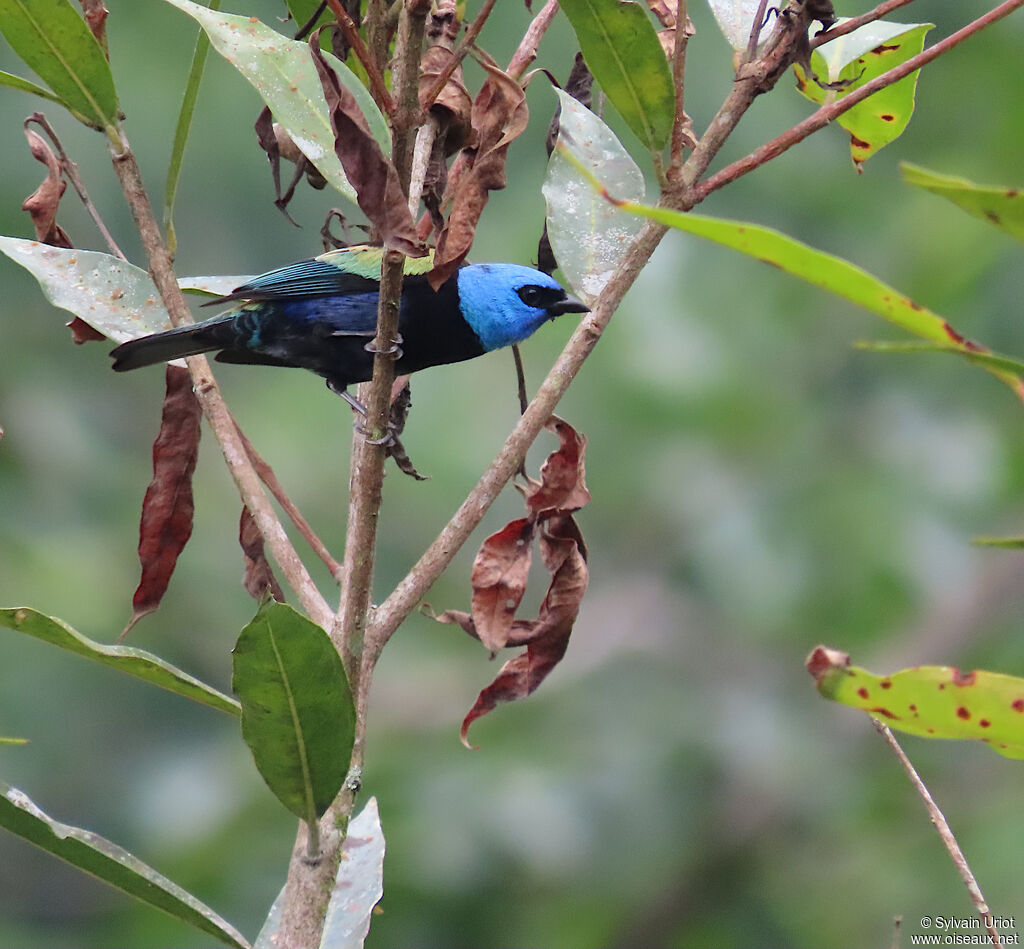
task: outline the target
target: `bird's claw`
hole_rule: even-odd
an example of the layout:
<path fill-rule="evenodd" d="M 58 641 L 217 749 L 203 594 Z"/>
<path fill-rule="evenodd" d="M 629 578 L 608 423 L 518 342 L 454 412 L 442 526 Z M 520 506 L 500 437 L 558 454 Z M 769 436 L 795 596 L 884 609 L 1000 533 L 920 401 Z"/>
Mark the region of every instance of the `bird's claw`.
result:
<path fill-rule="evenodd" d="M 386 348 L 381 348 L 376 345 L 375 339 L 368 342 L 363 346 L 366 352 L 376 355 L 394 355 L 396 360 L 401 358 L 403 354 L 401 346 L 403 340 L 401 334 L 397 334 L 391 345 Z"/>

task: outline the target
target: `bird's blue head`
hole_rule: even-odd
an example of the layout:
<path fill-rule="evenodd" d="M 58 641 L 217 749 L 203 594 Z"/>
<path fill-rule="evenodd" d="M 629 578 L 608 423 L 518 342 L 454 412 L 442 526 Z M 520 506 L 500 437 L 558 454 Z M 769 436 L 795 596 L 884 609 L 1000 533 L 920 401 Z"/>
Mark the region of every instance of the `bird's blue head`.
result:
<path fill-rule="evenodd" d="M 462 314 L 488 352 L 525 340 L 545 321 L 568 312 L 587 312 L 589 308 L 568 293 L 551 277 L 537 270 L 525 266 L 503 263 L 470 264 L 457 272 L 457 283 Z"/>

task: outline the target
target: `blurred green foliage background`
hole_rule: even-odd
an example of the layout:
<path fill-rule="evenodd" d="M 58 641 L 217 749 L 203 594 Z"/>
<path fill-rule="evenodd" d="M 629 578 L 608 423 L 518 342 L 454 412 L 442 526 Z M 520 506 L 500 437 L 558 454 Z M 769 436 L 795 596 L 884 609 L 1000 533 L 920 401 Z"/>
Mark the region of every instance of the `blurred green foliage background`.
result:
<path fill-rule="evenodd" d="M 386 649 L 374 687 L 365 791 L 378 797 L 388 845 L 385 896 L 368 941 L 371 947 L 862 946 L 890 944 L 893 916 L 969 915 L 969 900 L 906 779 L 865 718 L 819 699 L 801 663 L 814 644 L 837 645 L 877 672 L 923 662 L 1024 673 L 1022 554 L 971 547 L 972 535 L 1024 533 L 1023 411 L 1006 388 L 981 371 L 944 355 L 886 356 L 854 351 L 851 341 L 897 335 L 874 317 L 744 257 L 677 235 L 666 238 L 559 410 L 590 439 L 586 469 L 594 501 L 578 518 L 591 548 L 591 585 L 566 659 L 530 701 L 501 708 L 474 727 L 475 754 L 458 744 L 458 723 L 498 667 L 462 633 L 415 614 Z M 282 882 L 296 824 L 263 787 L 232 720 L 3 630 L 0 634 L 0 734 L 29 737 L 30 746 L 0 748 L 0 779 L 21 788 L 52 815 L 114 839 L 205 900 L 253 937 Z M 899 159 L 988 183 L 1024 185 L 1024 85 L 1018 80 L 1024 16 L 1014 15 L 925 69 L 909 131 L 855 175 L 843 131 L 831 127 L 707 201 L 701 211 L 768 224 L 866 267 L 987 345 L 1021 357 L 1022 248 L 1000 232 L 899 181 Z M 38 607 L 100 640 L 114 640 L 128 618 L 136 576 L 137 519 L 163 394 L 159 369 L 114 377 L 103 344 L 76 347 L 28 274 L 3 258 L 0 280 L 0 605 Z M 334 196 L 303 189 L 293 207 L 297 230 L 273 206 L 268 166 L 251 130 L 261 104 L 247 83 L 213 53 L 186 162 L 176 218 L 180 274 L 251 274 L 319 252 L 318 227 Z M 511 357 L 501 354 L 416 377 L 406 445 L 427 483 L 388 474 L 377 587 L 382 597 L 420 554 L 493 456 L 517 414 Z M 134 629 L 129 640 L 228 690 L 231 646 L 255 607 L 240 585 L 236 495 L 209 437 L 197 470 L 197 525 L 162 609 Z M 341 554 L 347 496 L 350 414 L 312 375 L 226 366 L 218 374 L 236 416 L 331 548 Z M 212 941 L 0 833 L 0 947 L 208 946 Z M 1021 767 L 978 746 L 905 739 L 905 745 L 953 826 L 994 911 L 1023 921 Z M 164 2 L 108 0 L 111 57 L 131 140 L 158 203 L 196 25 Z M 540 75 L 530 85 L 531 129 L 511 148 L 510 187 L 490 200 L 473 259 L 533 262 L 542 222 L 543 139 L 555 99 Z M 20 204 L 43 177 L 24 144 L 19 122 L 43 103 L 0 89 L 0 234 L 32 236 Z M 109 226 L 135 262 L 143 262 L 102 139 L 46 107 Z M 731 52 L 702 4 L 693 2 L 686 102 L 699 132 L 731 84 Z M 717 164 L 739 157 L 809 113 L 788 77 L 745 118 Z M 497 9 L 481 45 L 506 62 L 531 17 L 521 3 Z M 935 21 L 932 42 L 990 6 L 919 1 L 904 19 Z M 572 329 L 567 319 L 544 329 L 525 348 L 529 383 L 536 385 Z M 470 548 L 428 596 L 437 609 L 468 606 Z M 543 40 L 539 62 L 564 78 L 574 47 L 564 19 Z M 79 246 L 103 250 L 99 236 L 69 191 L 60 220 Z M 522 509 L 511 488 L 491 512 L 474 543 Z M 224 6 L 274 23 L 284 4 L 252 0 Z M 553 443 L 546 435 L 530 455 L 534 469 Z M 0 69 L 25 71 L 0 45 Z"/>

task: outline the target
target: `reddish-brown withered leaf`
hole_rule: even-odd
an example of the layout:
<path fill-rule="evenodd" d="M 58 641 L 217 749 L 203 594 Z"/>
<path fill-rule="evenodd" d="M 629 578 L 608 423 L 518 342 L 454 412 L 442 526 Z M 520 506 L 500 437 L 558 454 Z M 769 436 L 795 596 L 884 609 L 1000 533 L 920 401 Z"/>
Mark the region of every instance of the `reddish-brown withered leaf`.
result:
<path fill-rule="evenodd" d="M 546 427 L 558 436 L 561 443 L 559 449 L 551 453 L 542 467 L 540 482 L 530 481 L 526 491 L 527 510 L 535 516 L 543 516 L 552 511 L 576 511 L 590 502 L 590 494 L 585 483 L 584 454 L 587 440 L 564 420 L 552 416 Z"/>
<path fill-rule="evenodd" d="M 60 201 L 66 189 L 66 183 L 63 179 L 61 164 L 48 143 L 35 131 L 27 127 L 27 122 L 34 121 L 39 114 L 35 113 L 26 120 L 25 132 L 32 156 L 47 166 L 47 176 L 38 189 L 23 202 L 22 209 L 28 212 L 32 218 L 37 240 L 43 243 L 70 249 L 74 246 L 69 236 L 56 220 Z M 72 341 L 76 344 L 107 339 L 104 335 L 76 316 L 66 324 L 72 332 Z"/>
<path fill-rule="evenodd" d="M 196 463 L 200 434 L 201 409 L 193 392 L 190 373 L 185 368 L 168 366 L 166 370 L 166 390 L 159 433 L 153 445 L 153 477 L 144 496 L 140 526 L 139 557 L 142 569 L 140 582 L 133 597 L 133 614 L 125 632 L 144 616 L 156 610 L 167 588 L 179 555 L 191 535 L 193 522 L 192 476 Z"/>
<path fill-rule="evenodd" d="M 374 226 L 385 244 L 409 256 L 418 257 L 425 255 L 425 247 L 416 234 L 416 227 L 394 166 L 384 153 L 371 132 L 353 95 L 340 81 L 322 55 L 318 30 L 310 36 L 310 47 L 323 88 L 335 137 L 335 151 L 356 194 L 359 206 Z"/>
<path fill-rule="evenodd" d="M 265 555 L 263 538 L 248 508 L 243 504 L 239 524 L 239 542 L 243 552 L 245 563 L 243 585 L 248 593 L 258 601 L 262 601 L 268 591 L 275 601 L 285 602 L 285 597 Z"/>
<path fill-rule="evenodd" d="M 516 624 L 515 638 L 527 644 L 524 652 L 505 663 L 495 680 L 480 693 L 476 702 L 461 724 L 460 737 L 465 746 L 472 748 L 468 741 L 468 731 L 471 724 L 501 703 L 518 700 L 531 694 L 564 656 L 588 581 L 585 546 L 578 528 L 571 516 L 551 518 L 544 524 L 540 542 L 543 559 L 553 572 L 550 586 L 540 609 L 538 619 L 531 624 Z M 459 622 L 457 615 L 448 620 Z"/>
<path fill-rule="evenodd" d="M 472 591 L 472 614 L 476 636 L 492 654 L 507 645 L 515 614 L 526 589 L 532 556 L 533 523 L 530 519 L 522 518 L 511 522 L 483 542 L 475 558 L 471 577 Z"/>
<path fill-rule="evenodd" d="M 26 127 L 25 132 L 32 156 L 47 166 L 47 176 L 37 189 L 23 202 L 22 210 L 27 211 L 32 218 L 37 240 L 43 243 L 71 249 L 73 245 L 67 234 L 56 221 L 59 203 L 66 189 L 59 160 L 45 140 L 38 133 Z"/>
<path fill-rule="evenodd" d="M 451 212 L 437 243 L 434 268 L 429 275 L 430 284 L 437 288 L 457 270 L 470 250 L 478 221 L 487 202 L 490 191 L 503 189 L 506 185 L 505 166 L 509 144 L 524 131 L 528 123 L 528 110 L 523 90 L 515 80 L 497 67 L 481 62 L 489 75 L 472 105 L 472 144 L 462 153 L 471 159 L 471 168 L 458 178 Z"/>

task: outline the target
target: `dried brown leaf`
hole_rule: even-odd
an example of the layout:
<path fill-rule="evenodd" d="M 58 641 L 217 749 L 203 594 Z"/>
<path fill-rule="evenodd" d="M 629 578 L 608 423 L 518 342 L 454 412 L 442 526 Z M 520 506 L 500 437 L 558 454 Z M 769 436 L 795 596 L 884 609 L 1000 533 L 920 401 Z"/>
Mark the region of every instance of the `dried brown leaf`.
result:
<path fill-rule="evenodd" d="M 350 183 L 356 192 L 358 205 L 374 226 L 385 244 L 409 256 L 422 257 L 426 250 L 416 233 L 416 226 L 408 207 L 407 197 L 402 189 L 396 169 L 377 143 L 353 95 L 339 80 L 336 74 L 324 58 L 320 49 L 319 36 L 318 31 L 310 37 L 310 47 L 323 88 L 335 137 L 335 150 Z"/>
<path fill-rule="evenodd" d="M 285 596 L 266 558 L 263 538 L 249 509 L 243 504 L 239 526 L 239 542 L 243 552 L 245 564 L 243 584 L 249 595 L 261 602 L 268 592 L 277 602 L 285 602 Z"/>
<path fill-rule="evenodd" d="M 198 453 L 201 410 L 193 391 L 191 374 L 185 368 L 168 366 L 166 370 L 166 390 L 159 433 L 153 445 L 153 477 L 144 496 L 140 526 L 139 557 L 142 569 L 140 582 L 133 597 L 133 615 L 125 632 L 144 616 L 156 610 L 166 590 L 180 554 L 192 532 L 193 516 L 192 478 Z"/>
<path fill-rule="evenodd" d="M 71 331 L 73 343 L 80 345 L 92 341 L 101 341 L 107 338 L 104 334 L 100 332 L 76 316 L 65 324 Z"/>
<path fill-rule="evenodd" d="M 560 447 L 549 455 L 541 469 L 541 481 L 529 481 L 526 491 L 527 510 L 535 517 L 549 516 L 555 512 L 576 511 L 590 502 L 590 493 L 585 484 L 585 469 L 584 458 L 586 439 L 569 424 L 553 415 L 546 427 L 560 437 Z"/>
<path fill-rule="evenodd" d="M 468 155 L 469 168 L 458 179 L 449 218 L 439 237 L 435 254 L 435 265 L 429 276 L 431 284 L 436 289 L 455 272 L 467 256 L 475 235 L 475 229 L 492 190 L 502 190 L 506 185 L 505 167 L 508 149 L 512 141 L 524 131 L 528 122 L 528 110 L 523 90 L 517 81 L 496 66 L 481 61 L 489 76 L 474 101 L 472 111 L 472 144 L 462 153 Z"/>
<path fill-rule="evenodd" d="M 678 0 L 647 0 L 647 5 L 657 18 L 663 27 L 673 29 L 676 25 L 678 17 Z"/>
<path fill-rule="evenodd" d="M 45 140 L 32 129 L 25 128 L 25 133 L 32 155 L 47 167 L 47 176 L 37 189 L 23 202 L 22 209 L 30 214 L 36 234 L 36 239 L 42 243 L 71 249 L 73 244 L 67 234 L 56 221 L 59 203 L 66 189 L 66 183 L 63 179 L 60 161 Z"/>
<path fill-rule="evenodd" d="M 526 590 L 532 556 L 533 523 L 528 517 L 511 521 L 500 531 L 485 539 L 476 556 L 471 576 L 472 594 L 472 613 L 476 635 L 485 647 L 493 653 L 506 646 L 516 611 Z"/>
<path fill-rule="evenodd" d="M 480 693 L 474 705 L 463 721 L 459 736 L 466 746 L 472 748 L 468 741 L 468 731 L 473 722 L 489 712 L 499 704 L 524 698 L 534 691 L 564 656 L 588 581 L 585 546 L 579 529 L 570 515 L 553 519 L 545 524 L 541 536 L 541 551 L 546 563 L 553 572 L 550 587 L 540 609 L 538 619 L 531 624 L 516 624 L 516 639 L 527 644 L 524 652 L 505 663 L 495 680 Z"/>
<path fill-rule="evenodd" d="M 429 480 L 429 476 L 421 475 L 413 464 L 400 438 L 405 426 L 411 406 L 411 388 L 408 375 L 400 375 L 395 378 L 392 385 L 388 430 L 391 437 L 385 448 L 386 456 L 392 458 L 401 472 L 419 481 Z"/>

